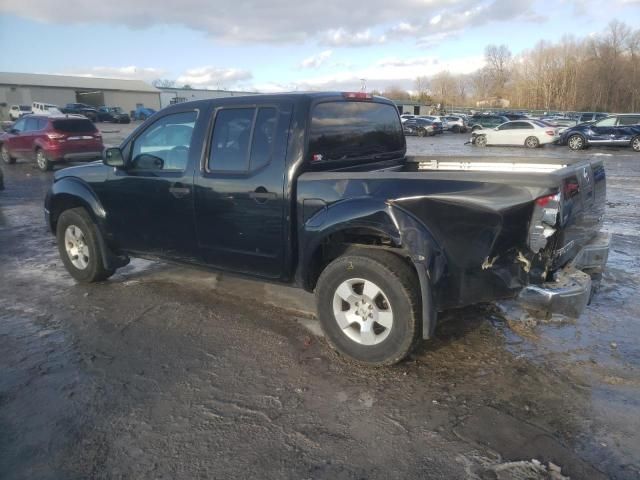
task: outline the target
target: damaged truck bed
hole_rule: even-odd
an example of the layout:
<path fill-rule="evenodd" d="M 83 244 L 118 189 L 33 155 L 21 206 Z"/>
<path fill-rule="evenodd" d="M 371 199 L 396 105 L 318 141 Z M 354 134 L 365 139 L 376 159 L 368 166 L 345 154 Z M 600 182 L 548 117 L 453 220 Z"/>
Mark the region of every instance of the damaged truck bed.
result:
<path fill-rule="evenodd" d="M 306 173 L 299 178 L 298 195 L 303 207 L 307 204 L 307 197 L 322 198 L 325 208 L 319 212 L 304 207 L 300 225 L 320 223 L 318 217 L 344 216 L 339 210 L 349 209 L 359 219 L 350 223 L 384 231 L 389 236 L 382 242 L 410 249 L 415 261 L 423 264 L 432 289 L 433 300 L 438 310 L 506 298 L 519 298 L 524 305 L 548 314 L 556 313 L 578 317 L 590 298 L 592 277 L 597 278 L 607 260 L 609 236 L 600 232 L 605 207 L 606 187 L 604 167 L 601 160 L 581 160 L 535 159 L 502 157 L 488 162 L 486 157 L 422 157 L 408 157 L 402 164 L 377 170 Z M 303 230 L 300 237 L 305 238 L 309 233 Z M 370 241 L 380 243 L 374 236 Z"/>

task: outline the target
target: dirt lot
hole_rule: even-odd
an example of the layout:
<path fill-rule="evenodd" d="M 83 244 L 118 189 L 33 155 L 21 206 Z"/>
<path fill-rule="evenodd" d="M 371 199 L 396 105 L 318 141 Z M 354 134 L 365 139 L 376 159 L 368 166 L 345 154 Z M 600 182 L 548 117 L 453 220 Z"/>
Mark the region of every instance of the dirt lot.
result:
<path fill-rule="evenodd" d="M 433 341 L 423 343 L 413 358 L 395 367 L 375 370 L 354 366 L 331 352 L 321 337 L 314 334 L 311 297 L 282 288 L 167 265 L 137 260 L 103 284 L 78 286 L 67 276 L 43 220 L 42 202 L 52 178 L 25 162 L 3 167 L 7 188 L 0 196 L 0 477 L 5 479 L 318 478 L 340 479 L 547 478 L 543 473 L 517 478 L 514 470 L 545 471 L 534 463 L 512 465 L 505 462 L 536 459 L 557 464 L 571 479 L 639 478 L 640 466 L 640 156 L 624 149 L 596 149 L 574 153 L 558 146 L 532 151 L 507 148 L 478 148 L 462 145 L 468 136 L 448 134 L 432 138 L 409 138 L 410 152 L 503 155 L 604 155 L 608 177 L 607 229 L 613 233 L 613 248 L 600 292 L 579 321 L 525 323 L 507 319 L 492 305 L 446 313 Z M 132 127 L 103 126 L 106 143 L 116 144 Z"/>

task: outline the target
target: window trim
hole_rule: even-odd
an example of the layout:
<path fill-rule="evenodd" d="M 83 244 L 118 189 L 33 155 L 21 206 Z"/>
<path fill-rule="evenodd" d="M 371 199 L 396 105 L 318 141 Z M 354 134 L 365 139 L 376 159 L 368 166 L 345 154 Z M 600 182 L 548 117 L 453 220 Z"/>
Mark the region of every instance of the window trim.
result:
<path fill-rule="evenodd" d="M 275 103 L 252 103 L 248 104 L 236 104 L 224 105 L 216 107 L 212 113 L 206 138 L 206 145 L 200 167 L 201 173 L 207 177 L 221 175 L 225 175 L 237 177 L 247 177 L 252 175 L 256 172 L 265 169 L 272 163 L 278 129 L 280 113 L 279 105 Z M 253 117 L 247 153 L 247 168 L 235 170 L 209 169 L 209 161 L 212 147 L 212 143 L 215 126 L 219 113 L 223 110 L 235 110 L 237 109 L 254 109 Z M 276 115 L 276 123 L 274 129 L 274 140 L 271 146 L 268 162 L 265 163 L 258 168 L 253 169 L 251 163 L 251 156 L 255 127 L 257 120 L 258 112 L 260 108 L 271 108 L 275 109 Z"/>
<path fill-rule="evenodd" d="M 125 159 L 126 157 L 126 168 L 127 172 L 133 172 L 137 174 L 142 173 L 149 172 L 155 175 L 159 173 L 165 173 L 174 175 L 186 172 L 189 164 L 189 158 L 184 169 L 169 169 L 165 170 L 145 169 L 139 169 L 133 168 L 133 150 L 135 142 L 151 128 L 155 124 L 165 118 L 174 115 L 195 112 L 196 116 L 191 141 L 192 144 L 201 109 L 197 108 L 190 109 L 177 111 L 167 112 L 163 115 L 157 118 L 142 130 L 133 138 L 129 140 L 123 150 L 126 150 Z M 189 148 L 191 149 L 191 143 Z"/>

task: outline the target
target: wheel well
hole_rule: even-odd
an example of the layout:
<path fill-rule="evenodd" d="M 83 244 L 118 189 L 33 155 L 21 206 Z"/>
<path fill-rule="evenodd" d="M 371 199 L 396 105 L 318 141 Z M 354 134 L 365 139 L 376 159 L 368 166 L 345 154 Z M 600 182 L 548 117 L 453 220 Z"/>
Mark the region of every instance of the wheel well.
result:
<path fill-rule="evenodd" d="M 365 228 L 353 228 L 343 230 L 327 236 L 314 251 L 311 257 L 306 270 L 305 287 L 309 292 L 315 290 L 318 278 L 327 265 L 350 249 L 357 247 L 372 249 L 381 249 L 395 254 L 402 258 L 415 271 L 415 267 L 409 258 L 409 254 L 404 250 L 395 246 L 391 238 L 379 231 Z"/>
<path fill-rule="evenodd" d="M 85 208 L 90 216 L 92 214 L 83 202 L 76 196 L 65 194 L 57 196 L 54 204 L 50 212 L 50 225 L 51 231 L 55 234 L 56 231 L 57 221 L 60 215 L 66 210 L 79 207 Z"/>

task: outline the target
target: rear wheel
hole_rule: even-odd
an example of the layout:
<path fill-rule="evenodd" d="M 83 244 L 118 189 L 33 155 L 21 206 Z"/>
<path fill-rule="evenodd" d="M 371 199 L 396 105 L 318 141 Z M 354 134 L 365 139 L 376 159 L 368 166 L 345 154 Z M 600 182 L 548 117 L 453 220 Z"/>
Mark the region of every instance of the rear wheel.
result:
<path fill-rule="evenodd" d="M 36 157 L 36 163 L 38 167 L 41 171 L 48 171 L 52 169 L 52 162 L 47 159 L 45 154 L 43 150 L 41 149 L 37 149 L 35 153 Z"/>
<path fill-rule="evenodd" d="M 4 163 L 9 164 L 13 164 L 16 162 L 16 158 L 11 156 L 7 147 L 3 144 L 0 148 L 0 156 L 1 156 Z"/>
<path fill-rule="evenodd" d="M 584 138 L 580 135 L 575 134 L 577 135 L 571 135 L 568 139 L 567 143 L 568 147 L 572 150 L 581 150 L 585 148 L 585 142 Z"/>
<path fill-rule="evenodd" d="M 525 146 L 528 148 L 538 148 L 540 145 L 539 139 L 537 137 L 531 136 L 526 138 L 525 142 Z"/>
<path fill-rule="evenodd" d="M 418 280 L 414 271 L 402 258 L 390 252 L 354 248 L 332 262 L 323 271 L 318 281 L 316 292 L 319 319 L 329 343 L 339 352 L 360 362 L 374 366 L 390 365 L 399 362 L 411 351 L 420 337 L 421 328 Z"/>
<path fill-rule="evenodd" d="M 417 133 L 419 137 L 424 137 L 426 136 L 426 132 L 425 129 L 419 128 L 421 129 L 418 129 Z"/>
<path fill-rule="evenodd" d="M 637 136 L 632 139 L 631 144 L 632 149 L 636 152 L 640 152 L 640 136 Z"/>
<path fill-rule="evenodd" d="M 487 140 L 486 135 L 478 135 L 475 140 L 475 145 L 479 147 L 486 147 L 487 145 Z"/>
<path fill-rule="evenodd" d="M 91 218 L 83 208 L 76 208 L 63 211 L 57 222 L 56 233 L 59 253 L 66 268 L 73 278 L 82 283 L 89 283 L 104 280 L 113 275 L 115 270 L 106 268 L 103 263 L 103 258 L 98 237 L 99 233 Z"/>

